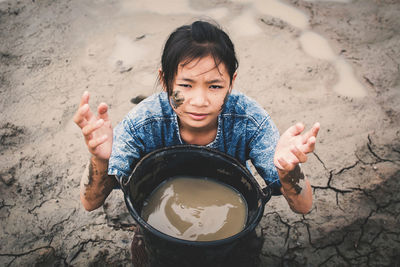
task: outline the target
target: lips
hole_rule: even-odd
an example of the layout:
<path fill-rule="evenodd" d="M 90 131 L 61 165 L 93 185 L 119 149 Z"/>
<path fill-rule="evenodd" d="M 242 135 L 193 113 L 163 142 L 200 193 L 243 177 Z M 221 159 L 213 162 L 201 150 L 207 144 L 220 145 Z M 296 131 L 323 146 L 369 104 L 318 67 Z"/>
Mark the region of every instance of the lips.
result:
<path fill-rule="evenodd" d="M 189 116 L 194 120 L 201 121 L 199 120 L 203 120 L 209 115 L 205 113 L 188 113 Z"/>

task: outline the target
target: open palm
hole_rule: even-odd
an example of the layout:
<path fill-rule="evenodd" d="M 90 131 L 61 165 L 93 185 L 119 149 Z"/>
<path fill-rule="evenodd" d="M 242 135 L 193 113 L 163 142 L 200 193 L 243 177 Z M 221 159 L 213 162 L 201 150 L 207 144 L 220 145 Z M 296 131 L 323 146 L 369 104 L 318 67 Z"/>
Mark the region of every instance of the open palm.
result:
<path fill-rule="evenodd" d="M 82 97 L 79 108 L 74 116 L 74 122 L 80 127 L 85 138 L 85 141 L 89 151 L 91 154 L 99 159 L 106 160 L 110 158 L 112 148 L 112 144 L 113 130 L 107 113 L 108 107 L 105 103 L 101 103 L 98 107 L 97 112 L 97 116 L 91 111 L 88 104 L 89 100 L 89 93 L 85 92 Z"/>
<path fill-rule="evenodd" d="M 303 134 L 302 133 L 306 127 L 302 123 L 298 123 L 292 126 L 285 131 L 280 138 L 277 145 L 274 157 L 274 163 L 278 170 L 285 172 L 288 172 L 294 169 L 294 168 L 298 163 L 302 163 L 307 161 L 307 154 L 314 151 L 316 141 L 316 137 L 320 128 L 319 123 L 315 123 L 312 129 Z"/>

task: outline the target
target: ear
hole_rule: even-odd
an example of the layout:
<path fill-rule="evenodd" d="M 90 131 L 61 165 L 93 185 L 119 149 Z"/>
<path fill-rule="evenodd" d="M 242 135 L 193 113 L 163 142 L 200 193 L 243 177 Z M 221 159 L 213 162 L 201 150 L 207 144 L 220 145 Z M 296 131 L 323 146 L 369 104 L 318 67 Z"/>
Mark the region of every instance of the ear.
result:
<path fill-rule="evenodd" d="M 232 79 L 230 86 L 229 92 L 230 94 L 233 88 L 234 84 L 234 83 L 236 79 L 237 75 L 237 71 L 236 71 L 233 76 Z"/>
<path fill-rule="evenodd" d="M 165 91 L 167 91 L 167 87 L 165 85 L 163 77 L 164 77 L 164 74 L 161 68 L 159 68 L 158 73 L 158 77 L 161 85 L 163 89 L 163 91 L 167 92 Z"/>

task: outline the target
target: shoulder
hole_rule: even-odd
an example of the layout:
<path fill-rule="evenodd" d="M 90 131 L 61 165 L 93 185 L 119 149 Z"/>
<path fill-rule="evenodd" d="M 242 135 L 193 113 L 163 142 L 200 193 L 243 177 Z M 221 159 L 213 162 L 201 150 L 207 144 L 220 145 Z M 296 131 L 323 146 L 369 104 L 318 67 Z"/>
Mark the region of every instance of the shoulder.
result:
<path fill-rule="evenodd" d="M 250 120 L 256 124 L 261 125 L 266 119 L 270 120 L 270 117 L 266 110 L 257 102 L 253 99 L 238 91 L 233 90 L 229 96 L 223 111 L 222 112 L 222 116 L 233 117 L 239 117 Z"/>
<path fill-rule="evenodd" d="M 139 127 L 150 122 L 174 118 L 173 117 L 173 111 L 169 103 L 167 94 L 164 92 L 160 92 L 150 96 L 145 99 L 132 109 L 129 112 L 124 119 L 124 121 L 128 122 L 136 127 Z"/>

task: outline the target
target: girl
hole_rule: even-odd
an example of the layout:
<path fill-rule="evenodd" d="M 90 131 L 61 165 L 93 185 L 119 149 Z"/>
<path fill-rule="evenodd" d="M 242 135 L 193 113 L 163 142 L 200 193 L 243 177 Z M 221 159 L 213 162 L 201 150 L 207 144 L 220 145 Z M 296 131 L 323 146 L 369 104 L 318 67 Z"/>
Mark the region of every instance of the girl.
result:
<path fill-rule="evenodd" d="M 233 89 L 238 65 L 233 45 L 227 34 L 217 26 L 203 21 L 197 21 L 192 24 L 179 27 L 169 36 L 163 51 L 159 73 L 159 79 L 164 91 L 147 98 L 135 107 L 113 131 L 107 112 L 108 108 L 105 103 L 99 104 L 97 117 L 89 108 L 89 95 L 86 91 L 82 97 L 80 106 L 74 117 L 75 123 L 81 128 L 89 150 L 92 155 L 88 169 L 88 174 L 83 176 L 81 183 L 81 200 L 86 210 L 93 210 L 101 206 L 113 188 L 124 181 L 129 176 L 135 165 L 144 155 L 158 148 L 182 144 L 194 144 L 217 149 L 236 158 L 244 164 L 250 159 L 260 175 L 272 189 L 274 195 L 283 194 L 293 211 L 304 214 L 310 211 L 312 204 L 312 193 L 309 181 L 302 174 L 299 163 L 307 162 L 307 154 L 313 152 L 319 127 L 318 122 L 308 131 L 304 133 L 304 125 L 300 123 L 292 126 L 281 136 L 268 114 L 254 101 Z"/>

